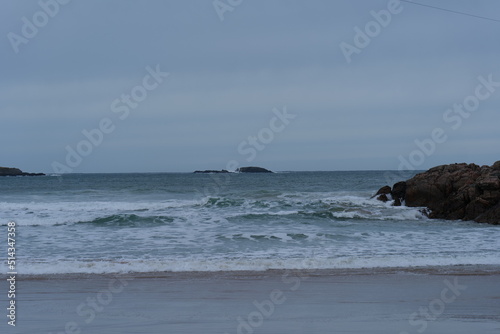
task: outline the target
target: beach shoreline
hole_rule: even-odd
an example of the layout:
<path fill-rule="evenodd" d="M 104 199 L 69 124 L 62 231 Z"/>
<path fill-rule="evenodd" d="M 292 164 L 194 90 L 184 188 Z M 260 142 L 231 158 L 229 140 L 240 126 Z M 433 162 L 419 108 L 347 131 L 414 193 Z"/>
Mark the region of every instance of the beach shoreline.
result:
<path fill-rule="evenodd" d="M 256 270 L 231 270 L 209 271 L 162 271 L 140 272 L 120 272 L 98 273 L 68 273 L 46 274 L 18 274 L 16 279 L 20 281 L 41 280 L 61 280 L 127 277 L 142 279 L 152 278 L 153 279 L 164 278 L 168 279 L 205 278 L 215 279 L 220 278 L 248 278 L 279 277 L 285 274 L 291 274 L 301 276 L 345 276 L 372 275 L 409 274 L 432 275 L 455 276 L 469 276 L 500 275 L 500 266 L 496 265 L 451 265 L 447 266 L 426 266 L 404 267 L 389 267 L 355 268 L 319 269 L 278 269 Z M 8 279 L 8 275 L 0 274 L 0 280 Z"/>
<path fill-rule="evenodd" d="M 211 333 L 417 333 L 451 333 L 492 332 L 500 328 L 500 267 L 493 266 L 454 266 L 450 267 L 406 268 L 383 268 L 344 270 L 271 270 L 259 272 L 195 272 L 131 273 L 96 275 L 49 275 L 34 277 L 19 277 L 18 285 L 17 310 L 18 318 L 16 327 L 0 324 L 2 333 Z M 5 291 L 7 284 L 3 279 L 0 288 Z"/>

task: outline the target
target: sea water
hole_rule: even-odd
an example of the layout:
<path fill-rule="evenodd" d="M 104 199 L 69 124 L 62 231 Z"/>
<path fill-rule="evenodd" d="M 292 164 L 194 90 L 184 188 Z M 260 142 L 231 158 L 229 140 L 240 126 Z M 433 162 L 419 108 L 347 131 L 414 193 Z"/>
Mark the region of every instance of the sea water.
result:
<path fill-rule="evenodd" d="M 180 173 L 116 174 L 67 174 L 60 176 L 28 177 L 0 177 L 0 235 L 6 235 L 8 221 L 16 222 L 16 243 L 17 269 L 20 274 L 107 273 L 171 271 L 219 271 L 289 269 L 383 268 L 398 267 L 466 265 L 500 265 L 500 227 L 467 221 L 430 220 L 422 212 L 421 208 L 395 207 L 370 197 L 385 183 L 385 171 L 354 171 L 350 172 L 285 172 L 269 174 L 202 174 Z M 7 272 L 6 262 L 1 262 L 0 271 Z"/>

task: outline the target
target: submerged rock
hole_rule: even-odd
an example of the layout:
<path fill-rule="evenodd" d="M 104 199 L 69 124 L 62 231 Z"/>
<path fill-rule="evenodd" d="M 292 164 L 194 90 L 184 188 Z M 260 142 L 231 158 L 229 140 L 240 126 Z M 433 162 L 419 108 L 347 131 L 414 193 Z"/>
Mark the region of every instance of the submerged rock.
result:
<path fill-rule="evenodd" d="M 385 202 L 389 201 L 389 199 L 387 195 L 385 194 L 380 194 L 376 199 L 380 201 Z"/>
<path fill-rule="evenodd" d="M 371 198 L 375 197 L 379 200 L 383 202 L 385 202 L 389 201 L 389 197 L 386 195 L 390 195 L 391 193 L 391 187 L 389 186 L 385 186 L 381 188 L 380 188 L 375 195 L 374 194 Z"/>
<path fill-rule="evenodd" d="M 430 218 L 471 220 L 494 224 L 500 224 L 500 160 L 491 166 L 481 166 L 463 163 L 438 166 L 416 175 L 405 182 L 398 182 L 392 188 L 391 193 L 395 201 L 394 206 L 402 203 L 410 207 L 425 207 L 429 209 L 427 214 Z"/>
<path fill-rule="evenodd" d="M 260 167 L 242 167 L 237 169 L 237 172 L 244 173 L 273 173 L 273 172 L 264 168 Z"/>

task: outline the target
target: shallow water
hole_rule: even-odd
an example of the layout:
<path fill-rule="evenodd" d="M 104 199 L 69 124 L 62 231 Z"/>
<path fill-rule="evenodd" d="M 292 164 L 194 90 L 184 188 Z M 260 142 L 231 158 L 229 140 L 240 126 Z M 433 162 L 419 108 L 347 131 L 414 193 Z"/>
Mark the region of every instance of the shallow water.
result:
<path fill-rule="evenodd" d="M 0 179 L 0 213 L 2 229 L 7 229 L 6 223 L 11 220 L 17 223 L 18 272 L 24 274 L 92 273 L 175 271 L 263 270 L 270 269 L 317 269 L 469 265 L 500 265 L 500 227 L 461 221 L 428 220 L 418 208 L 394 207 L 370 198 L 385 182 L 385 171 L 363 171 L 359 172 L 292 172 L 269 174 L 70 174 L 59 177 L 7 177 Z M 1 263 L 0 270 L 6 272 L 6 265 Z"/>

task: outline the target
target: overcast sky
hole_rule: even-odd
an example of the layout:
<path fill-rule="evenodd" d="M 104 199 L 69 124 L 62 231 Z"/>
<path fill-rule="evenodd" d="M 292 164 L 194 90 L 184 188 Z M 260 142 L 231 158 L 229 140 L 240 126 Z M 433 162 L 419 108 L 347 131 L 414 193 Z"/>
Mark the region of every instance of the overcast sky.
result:
<path fill-rule="evenodd" d="M 499 40 L 500 22 L 462 15 L 404 2 L 399 4 L 384 0 L 219 0 L 185 0 L 170 1 L 76 0 L 55 6 L 56 0 L 29 1 L 5 0 L 0 3 L 0 104 L 2 120 L 0 124 L 0 166 L 10 166 L 33 172 L 113 172 L 188 172 L 198 169 L 224 169 L 231 160 L 242 166 L 256 165 L 276 170 L 341 170 L 398 169 L 402 163 L 418 169 L 426 169 L 439 164 L 462 162 L 489 164 L 500 159 L 500 91 Z M 417 0 L 420 3 L 500 20 L 500 2 L 491 0 Z M 465 102 L 468 109 L 447 110 Z M 371 11 L 379 13 L 378 24 Z"/>

